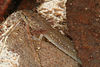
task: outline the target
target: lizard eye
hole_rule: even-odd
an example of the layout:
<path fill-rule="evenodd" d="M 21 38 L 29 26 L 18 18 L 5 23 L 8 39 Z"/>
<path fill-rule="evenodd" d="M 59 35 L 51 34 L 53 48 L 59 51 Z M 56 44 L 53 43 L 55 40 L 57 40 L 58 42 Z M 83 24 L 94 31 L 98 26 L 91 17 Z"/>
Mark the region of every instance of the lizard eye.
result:
<path fill-rule="evenodd" d="M 27 16 L 24 17 L 27 18 Z"/>

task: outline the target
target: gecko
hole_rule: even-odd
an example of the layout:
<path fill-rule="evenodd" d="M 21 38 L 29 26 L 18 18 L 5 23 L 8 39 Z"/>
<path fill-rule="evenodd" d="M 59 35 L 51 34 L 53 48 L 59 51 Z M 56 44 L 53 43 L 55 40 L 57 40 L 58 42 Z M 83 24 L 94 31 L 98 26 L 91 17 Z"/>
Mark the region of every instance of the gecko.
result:
<path fill-rule="evenodd" d="M 37 30 L 35 29 L 40 29 L 47 30 L 46 33 L 43 33 L 43 36 L 54 45 L 59 49 L 64 52 L 64 53 L 68 55 L 76 61 L 81 64 L 82 64 L 82 63 L 78 57 L 77 56 L 77 52 L 74 47 L 74 45 L 68 37 L 66 37 L 60 33 L 60 32 L 50 26 L 52 25 L 48 24 L 50 23 L 46 21 L 45 18 L 41 17 L 42 16 L 37 13 L 34 13 L 30 10 L 24 10 L 21 15 L 21 18 L 23 18 L 25 22 L 29 23 L 29 26 L 34 29 Z"/>
<path fill-rule="evenodd" d="M 43 36 L 44 37 L 55 46 L 67 55 L 69 56 L 80 64 L 82 64 L 81 60 L 77 57 L 77 51 L 75 50 L 74 45 L 71 40 L 67 37 L 66 37 L 59 32 L 59 31 L 51 27 L 51 26 L 48 22 L 47 20 L 37 13 L 32 11 L 33 10 L 22 10 L 18 11 L 14 13 L 10 16 L 11 19 L 11 16 L 13 20 L 14 17 L 18 20 L 16 21 L 11 22 L 11 26 L 13 22 L 13 24 L 18 24 L 22 21 L 19 20 L 23 20 L 26 24 L 28 24 L 31 29 L 34 30 L 38 30 L 43 29 L 41 30 L 46 30 L 46 32 L 42 34 L 43 33 L 41 33 Z M 6 25 L 7 21 L 9 21 L 9 17 L 5 23 Z M 13 25 L 13 28 L 17 27 Z M 9 33 L 10 32 L 6 32 L 6 34 L 5 35 Z M 10 28 L 9 26 L 8 30 Z M 5 31 L 7 31 L 6 28 Z M 11 29 L 10 33 L 12 31 Z M 10 24 L 9 22 L 8 25 Z M 17 15 L 17 19 L 16 17 Z"/>

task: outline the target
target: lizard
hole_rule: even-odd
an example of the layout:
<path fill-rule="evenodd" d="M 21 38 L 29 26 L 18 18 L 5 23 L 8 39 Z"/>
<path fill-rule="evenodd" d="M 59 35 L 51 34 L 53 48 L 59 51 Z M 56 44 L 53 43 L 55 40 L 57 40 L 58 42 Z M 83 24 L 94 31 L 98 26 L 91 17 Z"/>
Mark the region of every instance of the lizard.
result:
<path fill-rule="evenodd" d="M 21 15 L 21 19 L 22 17 L 24 21 L 28 23 L 31 28 L 36 30 L 39 29 L 47 30 L 44 34 L 43 32 L 43 36 L 54 45 L 59 49 L 64 52 L 64 53 L 68 55 L 79 63 L 82 64 L 82 63 L 78 57 L 77 56 L 77 52 L 74 47 L 74 45 L 71 40 L 67 37 L 66 37 L 60 33 L 60 32 L 55 29 L 54 29 L 50 26 L 49 22 L 48 22 L 42 17 L 37 13 L 34 13 L 30 10 L 24 10 Z"/>

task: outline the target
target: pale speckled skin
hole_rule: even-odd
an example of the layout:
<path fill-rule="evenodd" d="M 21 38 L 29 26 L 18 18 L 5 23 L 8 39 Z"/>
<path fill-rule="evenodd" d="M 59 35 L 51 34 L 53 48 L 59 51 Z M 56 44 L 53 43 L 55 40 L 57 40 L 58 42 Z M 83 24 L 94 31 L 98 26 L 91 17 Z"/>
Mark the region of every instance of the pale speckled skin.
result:
<path fill-rule="evenodd" d="M 73 58 L 75 60 L 79 63 L 82 64 L 80 60 L 77 56 L 77 53 L 72 42 L 69 40 L 70 39 L 64 36 L 59 32 L 55 29 L 52 28 L 48 22 L 47 24 L 47 21 L 38 14 L 37 13 L 33 13 L 33 11 L 29 10 L 24 10 L 21 15 L 21 19 L 22 17 L 26 23 L 27 22 L 32 29 L 35 30 L 33 29 L 38 30 L 40 29 L 47 30 L 43 35 L 44 37 L 48 39 L 48 41 L 49 41 L 62 51 L 66 54 Z"/>

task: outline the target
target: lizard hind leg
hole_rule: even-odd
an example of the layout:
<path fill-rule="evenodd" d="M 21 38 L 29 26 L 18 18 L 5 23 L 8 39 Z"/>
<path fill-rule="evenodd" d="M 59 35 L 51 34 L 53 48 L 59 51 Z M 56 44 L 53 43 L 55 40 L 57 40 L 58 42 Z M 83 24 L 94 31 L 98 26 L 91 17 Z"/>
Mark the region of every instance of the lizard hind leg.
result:
<path fill-rule="evenodd" d="M 46 34 L 46 31 L 41 29 L 36 29 L 32 31 L 31 32 L 33 40 L 38 40 L 39 41 L 43 40 L 44 34 L 45 32 Z"/>
<path fill-rule="evenodd" d="M 38 40 L 38 41 L 42 40 L 43 36 L 43 34 L 40 34 L 39 37 L 33 36 L 32 37 L 33 40 Z"/>

